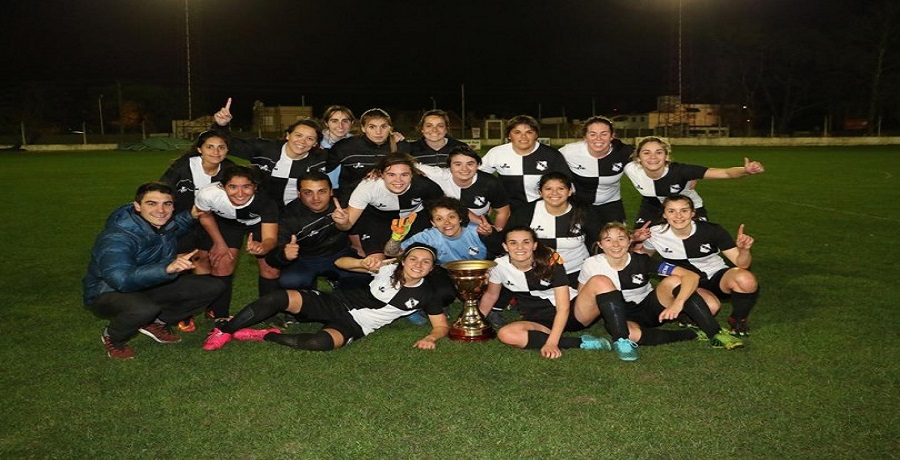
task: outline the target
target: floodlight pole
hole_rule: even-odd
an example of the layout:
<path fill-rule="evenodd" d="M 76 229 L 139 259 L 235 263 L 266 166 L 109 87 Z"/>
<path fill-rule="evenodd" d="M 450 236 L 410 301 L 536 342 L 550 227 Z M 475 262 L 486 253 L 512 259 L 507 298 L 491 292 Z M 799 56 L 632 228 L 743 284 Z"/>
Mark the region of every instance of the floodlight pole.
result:
<path fill-rule="evenodd" d="M 190 42 L 189 0 L 184 0 L 185 16 L 185 27 L 186 49 L 187 79 L 187 95 L 188 119 L 192 120 L 192 90 L 191 65 Z"/>
<path fill-rule="evenodd" d="M 104 126 L 103 115 L 102 104 L 103 94 L 101 94 L 98 99 L 99 118 L 100 126 L 100 133 L 101 135 L 105 135 L 105 130 Z"/>

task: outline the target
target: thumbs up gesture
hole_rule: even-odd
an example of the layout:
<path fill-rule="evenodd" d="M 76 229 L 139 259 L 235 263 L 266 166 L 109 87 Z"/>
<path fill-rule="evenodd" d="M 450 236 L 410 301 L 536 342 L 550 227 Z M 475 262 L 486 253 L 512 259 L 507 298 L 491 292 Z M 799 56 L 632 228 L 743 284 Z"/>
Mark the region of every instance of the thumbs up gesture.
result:
<path fill-rule="evenodd" d="M 296 234 L 292 234 L 289 242 L 285 245 L 284 250 L 285 258 L 290 261 L 297 259 L 299 255 L 299 244 L 297 244 L 297 239 Z"/>

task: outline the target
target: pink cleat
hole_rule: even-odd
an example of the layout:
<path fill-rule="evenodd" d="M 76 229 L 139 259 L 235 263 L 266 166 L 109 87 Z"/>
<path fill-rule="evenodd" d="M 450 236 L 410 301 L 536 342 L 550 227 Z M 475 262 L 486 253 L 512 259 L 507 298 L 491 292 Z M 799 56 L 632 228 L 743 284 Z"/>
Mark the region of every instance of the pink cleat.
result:
<path fill-rule="evenodd" d="M 276 328 L 260 329 L 244 328 L 236 331 L 233 335 L 234 339 L 242 341 L 263 341 L 265 336 L 269 333 L 281 333 L 281 330 Z"/>
<path fill-rule="evenodd" d="M 203 349 L 209 351 L 216 350 L 221 348 L 232 339 L 232 334 L 224 332 L 217 328 L 214 328 L 209 334 L 203 345 Z"/>

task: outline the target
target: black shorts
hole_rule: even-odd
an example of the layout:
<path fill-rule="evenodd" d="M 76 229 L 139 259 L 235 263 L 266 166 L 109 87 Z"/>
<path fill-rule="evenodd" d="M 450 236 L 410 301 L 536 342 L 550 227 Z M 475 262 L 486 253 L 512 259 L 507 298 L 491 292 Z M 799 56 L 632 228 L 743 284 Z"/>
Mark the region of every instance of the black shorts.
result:
<path fill-rule="evenodd" d="M 259 241 L 262 239 L 261 230 L 261 224 L 257 224 L 253 226 L 247 226 L 230 219 L 224 219 L 216 216 L 216 222 L 224 240 L 229 248 L 241 249 L 243 246 L 244 239 L 249 233 L 253 233 L 255 241 Z M 212 248 L 213 243 L 207 232 L 201 230 L 197 243 L 197 248 L 207 251 Z"/>
<path fill-rule="evenodd" d="M 548 328 L 552 328 L 555 315 L 555 308 L 546 308 L 536 312 L 532 312 L 526 315 L 522 315 L 522 320 L 538 323 Z M 574 332 L 584 330 L 591 326 L 591 324 L 585 325 L 576 319 L 574 306 L 577 298 L 577 296 L 570 301 L 570 308 L 569 313 L 565 327 L 564 332 Z"/>
<path fill-rule="evenodd" d="M 713 293 L 718 299 L 726 299 L 730 297 L 730 294 L 722 291 L 720 286 L 722 278 L 729 269 L 728 267 L 717 272 L 710 278 L 702 277 L 698 287 L 705 289 Z"/>
<path fill-rule="evenodd" d="M 365 335 L 362 329 L 350 313 L 348 308 L 335 297 L 329 293 L 316 290 L 298 290 L 302 298 L 302 306 L 300 312 L 294 315 L 303 322 L 317 322 L 322 323 L 324 328 L 328 328 L 336 330 L 342 334 L 347 342 L 361 338 Z"/>
<path fill-rule="evenodd" d="M 640 303 L 626 302 L 626 320 L 635 322 L 644 327 L 660 327 L 662 324 L 659 320 L 659 315 L 665 308 L 658 300 L 655 290 L 652 290 Z"/>
<path fill-rule="evenodd" d="M 625 223 L 626 217 L 624 206 L 622 200 L 617 200 L 599 205 L 592 205 L 591 208 L 592 212 L 598 217 L 601 223 L 601 227 L 611 222 L 620 222 Z M 591 237 L 597 237 L 595 235 Z"/>

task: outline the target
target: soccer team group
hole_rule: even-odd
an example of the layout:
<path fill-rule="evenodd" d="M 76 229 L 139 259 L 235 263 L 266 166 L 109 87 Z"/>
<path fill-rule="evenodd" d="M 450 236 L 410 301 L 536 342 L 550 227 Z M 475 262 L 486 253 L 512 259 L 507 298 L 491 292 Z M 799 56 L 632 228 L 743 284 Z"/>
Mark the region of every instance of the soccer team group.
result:
<path fill-rule="evenodd" d="M 443 110 L 430 110 L 420 118 L 418 141 L 409 141 L 393 130 L 390 116 L 381 109 L 366 110 L 357 121 L 349 108 L 329 106 L 321 120 L 298 119 L 279 140 L 231 136 L 228 127 L 232 119 L 230 98 L 209 130 L 200 134 L 192 148 L 172 163 L 159 180 L 140 185 L 132 202 L 112 212 L 94 245 L 84 284 L 84 302 L 94 314 L 110 320 L 100 338 L 110 358 L 134 358 L 129 340 L 141 333 L 162 344 L 181 341 L 175 331 L 194 332 L 196 314 L 213 321 L 203 349 L 215 351 L 233 340 L 273 342 L 298 349 L 324 351 L 339 348 L 401 318 L 431 329 L 412 346 L 429 350 L 450 332 L 448 312 L 457 295 L 443 263 L 461 260 L 494 260 L 478 309 L 496 329 L 500 342 L 557 359 L 564 349 L 612 350 L 623 361 L 637 361 L 640 347 L 689 340 L 728 350 L 743 347 L 750 330 L 747 319 L 758 298 L 757 280 L 750 271 L 752 239 L 741 224 L 736 236 L 710 221 L 695 186 L 700 179 L 730 179 L 765 172 L 762 164 L 745 158 L 743 167 L 715 168 L 672 162 L 668 141 L 651 135 L 630 146 L 616 138 L 611 120 L 595 115 L 584 122 L 581 139 L 558 150 L 539 142 L 539 122 L 524 114 L 506 122 L 507 143 L 491 148 L 484 156 L 448 135 L 449 118 Z M 232 280 L 243 251 L 257 258 L 259 298 L 232 314 Z M 630 230 L 619 186 L 624 174 L 643 197 Z M 585 330 L 601 319 L 610 338 L 567 334 Z M 290 333 L 291 322 L 317 322 L 324 326 L 315 332 Z M 724 299 L 732 305 L 724 328 L 715 317 Z M 233 163 L 228 155 L 249 160 L 249 167 Z M 317 290 L 319 282 L 331 283 L 332 289 Z M 672 321 L 682 327 L 659 327 Z"/>

